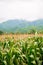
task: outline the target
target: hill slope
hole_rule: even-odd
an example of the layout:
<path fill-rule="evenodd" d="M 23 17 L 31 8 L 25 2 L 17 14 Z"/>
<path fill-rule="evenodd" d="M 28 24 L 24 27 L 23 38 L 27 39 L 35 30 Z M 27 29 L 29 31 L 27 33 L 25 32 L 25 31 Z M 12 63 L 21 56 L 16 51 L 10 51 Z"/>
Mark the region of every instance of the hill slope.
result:
<path fill-rule="evenodd" d="M 0 24 L 0 30 L 2 30 L 4 32 L 12 32 L 16 33 L 17 32 L 24 33 L 28 32 L 32 29 L 34 29 L 38 31 L 42 31 L 43 29 L 43 20 L 38 20 L 31 22 L 29 22 L 25 20 L 19 20 L 15 19 L 17 20 L 9 20 L 5 22 L 1 23 Z"/>

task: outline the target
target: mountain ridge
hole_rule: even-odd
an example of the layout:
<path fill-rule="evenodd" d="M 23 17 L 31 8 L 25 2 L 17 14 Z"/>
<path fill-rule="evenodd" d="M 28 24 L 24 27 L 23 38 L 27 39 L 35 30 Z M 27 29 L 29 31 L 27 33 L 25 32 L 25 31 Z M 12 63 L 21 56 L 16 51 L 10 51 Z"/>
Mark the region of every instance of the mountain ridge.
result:
<path fill-rule="evenodd" d="M 17 33 L 18 32 L 23 33 L 28 32 L 32 29 L 34 29 L 38 31 L 42 30 L 43 32 L 43 19 L 32 21 L 32 22 L 24 20 L 14 19 L 12 20 L 8 20 L 2 23 L 0 23 L 0 30 L 4 32 L 9 32 L 7 33 L 12 32 Z"/>

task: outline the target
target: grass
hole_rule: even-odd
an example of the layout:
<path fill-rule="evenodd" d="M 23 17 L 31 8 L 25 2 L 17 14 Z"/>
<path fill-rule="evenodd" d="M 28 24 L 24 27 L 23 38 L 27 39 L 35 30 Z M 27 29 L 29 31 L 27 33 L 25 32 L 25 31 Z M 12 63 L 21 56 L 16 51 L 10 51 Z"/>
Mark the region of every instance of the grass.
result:
<path fill-rule="evenodd" d="M 43 63 L 43 37 L 39 37 L 35 36 L 36 37 L 31 37 L 33 38 L 29 37 L 24 40 L 19 40 L 15 41 L 14 38 L 5 38 L 4 41 L 0 41 L 0 65 L 42 65 Z"/>

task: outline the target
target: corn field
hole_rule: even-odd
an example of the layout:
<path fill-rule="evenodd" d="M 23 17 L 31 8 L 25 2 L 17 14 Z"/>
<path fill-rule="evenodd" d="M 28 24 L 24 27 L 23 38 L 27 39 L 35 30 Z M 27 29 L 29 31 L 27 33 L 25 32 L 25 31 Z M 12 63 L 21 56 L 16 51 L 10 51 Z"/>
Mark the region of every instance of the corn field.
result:
<path fill-rule="evenodd" d="M 4 39 L 4 41 L 0 41 L 0 65 L 42 65 L 43 63 L 43 37 L 34 37 L 30 38 L 30 37 L 25 40 L 19 40 L 15 42 L 15 41 L 12 37 L 12 39 L 7 38 L 9 39 Z"/>

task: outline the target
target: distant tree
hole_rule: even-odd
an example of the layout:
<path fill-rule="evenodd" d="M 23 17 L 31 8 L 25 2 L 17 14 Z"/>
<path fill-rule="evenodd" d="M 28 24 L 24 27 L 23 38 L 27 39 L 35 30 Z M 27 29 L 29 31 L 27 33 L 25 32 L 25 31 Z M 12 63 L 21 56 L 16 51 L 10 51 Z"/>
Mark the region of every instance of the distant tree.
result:
<path fill-rule="evenodd" d="M 31 34 L 35 34 L 36 30 L 35 29 L 31 29 L 30 32 Z"/>
<path fill-rule="evenodd" d="M 10 32 L 10 34 L 14 34 L 14 32 Z"/>
<path fill-rule="evenodd" d="M 3 31 L 0 31 L 0 35 L 3 34 Z"/>

